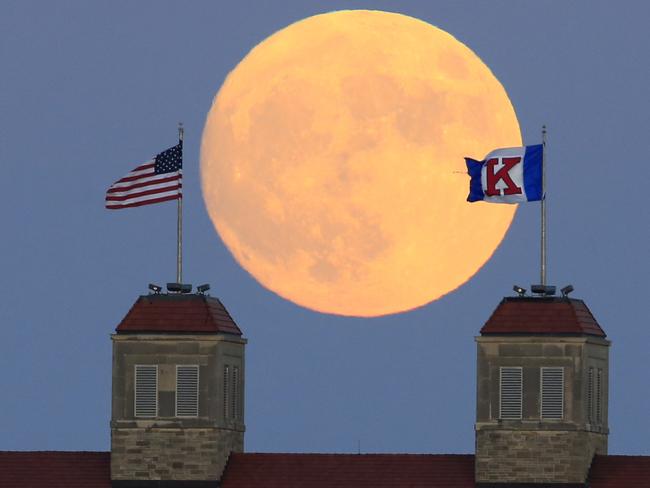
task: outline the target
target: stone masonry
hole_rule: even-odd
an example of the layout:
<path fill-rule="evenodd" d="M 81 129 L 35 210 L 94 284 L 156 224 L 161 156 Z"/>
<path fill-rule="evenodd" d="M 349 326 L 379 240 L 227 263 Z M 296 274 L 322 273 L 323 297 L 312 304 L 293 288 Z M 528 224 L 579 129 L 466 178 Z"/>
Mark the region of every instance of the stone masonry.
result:
<path fill-rule="evenodd" d="M 149 429 L 121 429 L 112 431 L 112 459 L 111 468 L 113 480 L 219 480 L 231 451 L 243 452 L 244 433 L 230 430 L 198 428 L 170 429 L 153 427 Z"/>
<path fill-rule="evenodd" d="M 553 483 L 561 480 L 565 483 L 583 483 L 587 475 L 594 453 L 603 454 L 607 452 L 607 437 L 602 434 L 587 432 L 503 430 L 483 430 L 476 433 L 476 464 L 477 482 Z"/>

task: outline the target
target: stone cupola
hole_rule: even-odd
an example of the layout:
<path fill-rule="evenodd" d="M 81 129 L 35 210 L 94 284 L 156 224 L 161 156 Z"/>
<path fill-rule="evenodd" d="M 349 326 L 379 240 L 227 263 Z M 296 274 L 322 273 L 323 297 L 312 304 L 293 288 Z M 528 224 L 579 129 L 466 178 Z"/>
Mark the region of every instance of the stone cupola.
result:
<path fill-rule="evenodd" d="M 244 350 L 246 342 L 240 329 L 219 300 L 204 294 L 156 293 L 139 297 L 112 336 L 113 346 L 111 444 L 111 479 L 114 487 L 179 486 L 212 486 L 220 477 L 230 453 L 243 451 L 244 435 L 244 381 L 245 373 Z"/>
<path fill-rule="evenodd" d="M 492 486 L 499 483 L 569 483 L 584 484 L 594 455 L 607 453 L 609 345 L 605 333 L 582 300 L 565 297 L 534 297 L 518 296 L 503 299 L 476 338 L 477 346 L 477 392 L 475 477 L 477 485 Z"/>

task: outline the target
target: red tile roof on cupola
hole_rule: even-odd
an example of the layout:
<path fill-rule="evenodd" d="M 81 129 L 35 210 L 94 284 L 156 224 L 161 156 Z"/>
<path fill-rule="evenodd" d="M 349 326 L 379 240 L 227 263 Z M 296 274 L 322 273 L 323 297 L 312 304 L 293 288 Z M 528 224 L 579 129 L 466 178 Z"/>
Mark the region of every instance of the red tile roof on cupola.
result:
<path fill-rule="evenodd" d="M 0 487 L 25 488 L 110 488 L 110 452 L 104 452 L 33 451 L 27 452 L 7 451 L 0 451 Z"/>
<path fill-rule="evenodd" d="M 516 335 L 525 334 L 590 335 L 601 337 L 607 337 L 588 308 L 582 300 L 562 297 L 506 297 L 501 302 L 481 330 L 481 335 Z"/>
<path fill-rule="evenodd" d="M 151 295 L 140 296 L 116 329 L 117 333 L 224 333 L 242 335 L 241 331 L 222 303 L 216 298 L 201 294 L 149 294 Z"/>
<path fill-rule="evenodd" d="M 589 488 L 627 488 L 650 487 L 650 456 L 637 456 L 607 455 L 605 456 L 595 456 L 589 475 Z"/>
<path fill-rule="evenodd" d="M 220 486 L 222 488 L 333 488 L 468 488 L 474 488 L 474 455 L 380 454 L 298 454 L 262 453 L 235 453 L 230 455 Z"/>

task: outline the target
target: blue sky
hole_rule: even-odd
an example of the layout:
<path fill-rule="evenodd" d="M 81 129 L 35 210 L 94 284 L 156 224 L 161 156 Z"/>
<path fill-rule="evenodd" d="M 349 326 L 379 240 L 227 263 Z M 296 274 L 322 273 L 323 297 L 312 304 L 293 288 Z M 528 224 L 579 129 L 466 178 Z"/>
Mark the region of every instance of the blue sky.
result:
<path fill-rule="evenodd" d="M 185 122 L 185 277 L 194 284 L 209 282 L 248 336 L 246 392 L 246 448 L 250 451 L 335 452 L 367 452 L 472 452 L 475 391 L 475 335 L 503 296 L 510 295 L 513 283 L 527 286 L 537 280 L 539 205 L 522 206 L 505 240 L 492 259 L 469 283 L 442 299 L 411 312 L 374 319 L 347 318 L 316 313 L 285 301 L 262 287 L 237 264 L 214 231 L 204 208 L 199 184 L 198 157 L 201 131 L 213 98 L 226 75 L 251 48 L 278 29 L 309 15 L 345 8 L 368 8 L 401 12 L 443 28 L 475 51 L 492 70 L 511 96 L 526 143 L 538 143 L 541 124 L 549 126 L 549 282 L 576 286 L 573 296 L 584 299 L 613 342 L 610 399 L 610 453 L 650 453 L 649 323 L 646 283 L 649 272 L 650 229 L 647 206 L 650 66 L 647 62 L 650 34 L 646 24 L 650 9 L 645 2 L 404 1 L 156 2 L 40 2 L 4 1 L 0 29 L 0 161 L 5 175 L 2 194 L 4 215 L 0 253 L 5 285 L 0 298 L 0 392 L 0 449 L 108 450 L 109 444 L 111 349 L 109 335 L 149 283 L 173 281 L 175 269 L 175 205 L 171 203 L 113 213 L 103 209 L 105 188 L 136 165 L 175 142 L 177 121 Z"/>

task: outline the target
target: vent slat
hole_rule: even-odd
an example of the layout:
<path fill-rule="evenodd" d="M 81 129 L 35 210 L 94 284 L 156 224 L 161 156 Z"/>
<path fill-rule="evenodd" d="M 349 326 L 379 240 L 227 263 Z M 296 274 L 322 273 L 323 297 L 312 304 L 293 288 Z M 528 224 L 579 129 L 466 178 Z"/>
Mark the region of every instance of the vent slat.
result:
<path fill-rule="evenodd" d="M 563 419 L 564 395 L 564 369 L 560 367 L 545 367 L 541 369 L 541 419 Z"/>
<path fill-rule="evenodd" d="M 198 417 L 199 411 L 199 365 L 177 365 L 176 374 L 176 417 Z"/>
<path fill-rule="evenodd" d="M 594 382 L 594 368 L 590 366 L 588 369 L 587 392 L 587 417 L 589 423 L 593 423 L 594 417 L 593 418 L 594 408 L 593 396 Z"/>
<path fill-rule="evenodd" d="M 500 413 L 499 418 L 517 420 L 522 418 L 522 367 L 500 367 Z"/>
<path fill-rule="evenodd" d="M 239 369 L 238 365 L 233 367 L 232 390 L 232 399 L 231 397 L 232 405 L 232 416 L 235 420 L 240 418 L 240 404 L 239 399 L 240 395 L 239 374 Z"/>
<path fill-rule="evenodd" d="M 156 365 L 135 365 L 135 388 L 134 413 L 135 417 L 153 418 L 157 416 L 157 406 L 158 369 Z"/>
<path fill-rule="evenodd" d="M 596 386 L 595 419 L 597 424 L 601 424 L 602 422 L 602 369 L 598 367 L 597 371 L 596 382 Z"/>
<path fill-rule="evenodd" d="M 230 384 L 230 365 L 224 365 L 223 376 L 223 416 L 225 420 L 231 416 L 229 410 L 230 404 L 229 400 Z"/>

